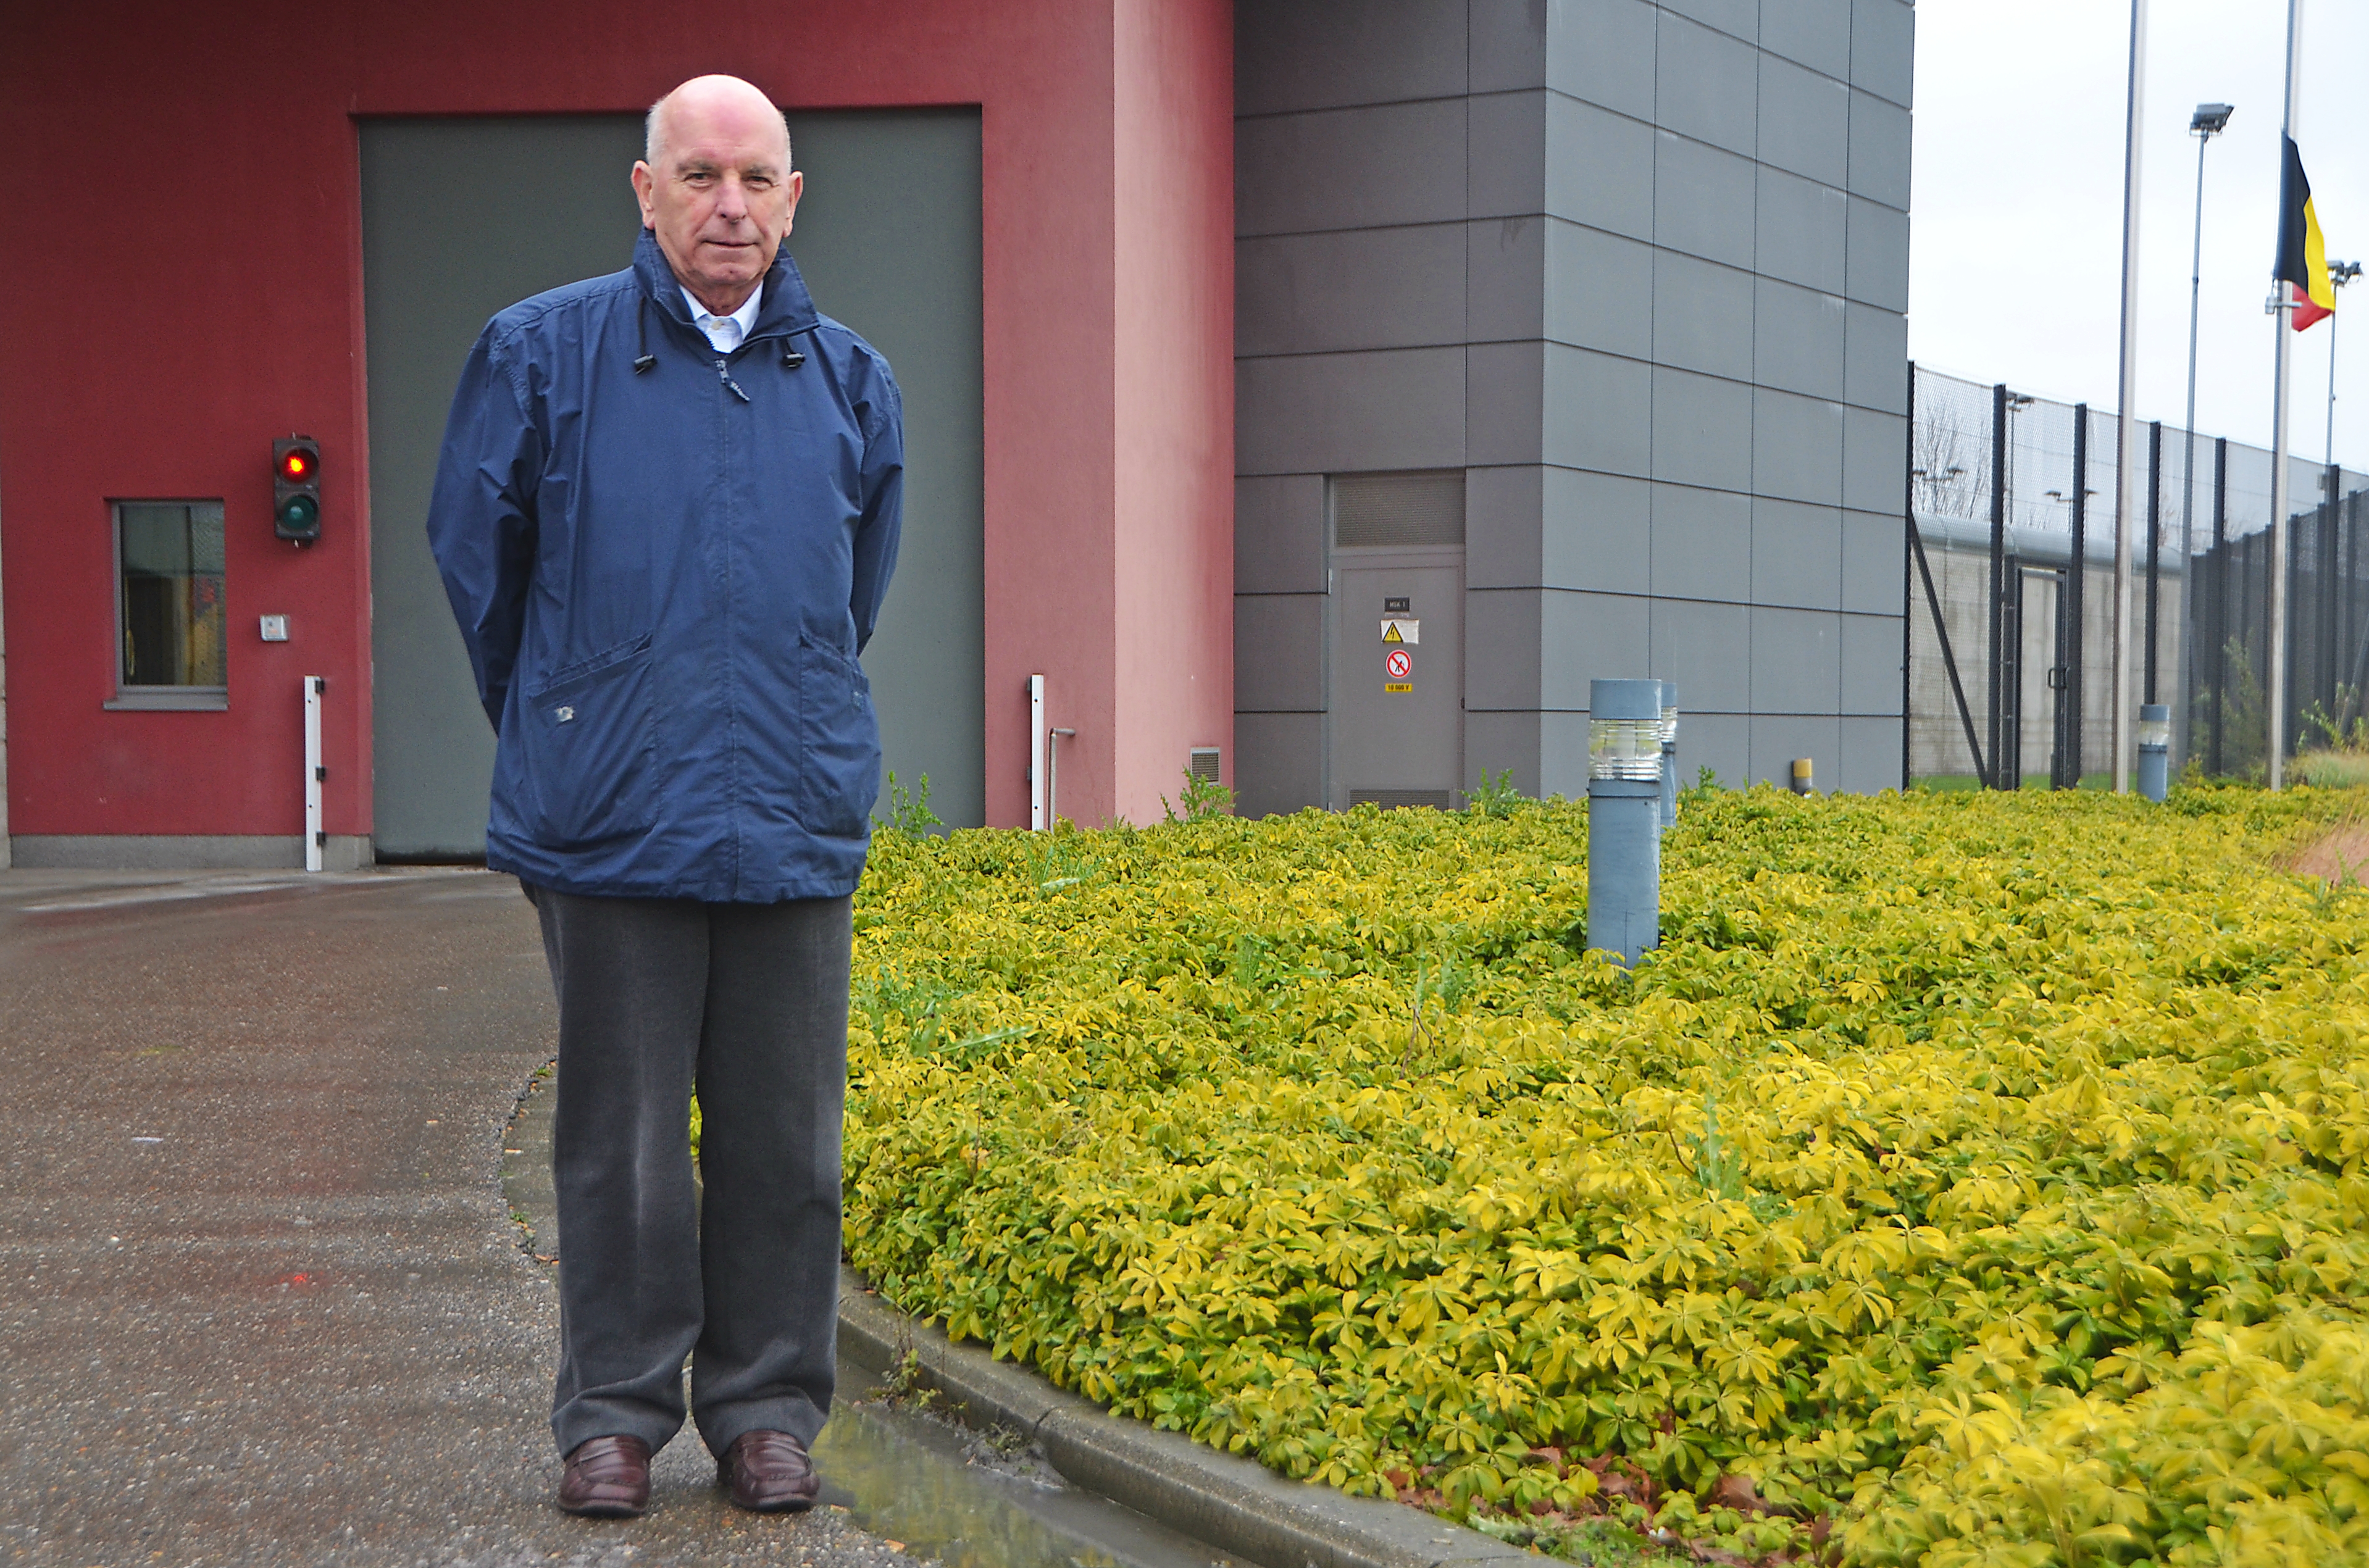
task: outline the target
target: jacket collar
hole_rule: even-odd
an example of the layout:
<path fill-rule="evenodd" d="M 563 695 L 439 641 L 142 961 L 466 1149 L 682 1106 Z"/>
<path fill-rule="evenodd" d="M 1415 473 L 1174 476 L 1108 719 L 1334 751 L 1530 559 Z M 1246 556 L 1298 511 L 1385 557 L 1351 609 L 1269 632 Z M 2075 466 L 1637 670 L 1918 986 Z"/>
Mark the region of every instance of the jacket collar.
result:
<path fill-rule="evenodd" d="M 818 317 L 801 276 L 785 246 L 779 250 L 764 280 L 759 316 L 748 341 L 807 331 L 816 325 Z M 689 330 L 695 330 L 681 286 L 651 231 L 644 227 L 636 241 L 633 267 L 643 292 L 668 319 Z"/>

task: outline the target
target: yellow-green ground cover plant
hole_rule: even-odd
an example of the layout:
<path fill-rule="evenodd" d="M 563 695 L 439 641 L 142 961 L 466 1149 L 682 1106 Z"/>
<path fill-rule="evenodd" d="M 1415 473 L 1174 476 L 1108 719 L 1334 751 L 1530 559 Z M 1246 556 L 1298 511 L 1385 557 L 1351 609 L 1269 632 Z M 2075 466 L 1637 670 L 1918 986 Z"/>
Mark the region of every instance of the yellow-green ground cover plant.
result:
<path fill-rule="evenodd" d="M 2295 845 L 2362 803 L 2350 793 L 2180 789 L 2167 807 L 2085 793 L 1799 798 L 1769 790 L 1691 790 L 1664 851 L 1664 944 L 1630 974 L 1585 950 L 1585 807 L 1496 801 L 1487 814 L 1357 811 L 1042 834 L 882 832 L 859 904 L 845 1162 L 849 1259 L 891 1300 L 1116 1410 L 1355 1493 L 1400 1497 L 1547 1551 L 1584 1556 L 1615 1529 L 1703 1562 L 1967 1565 L 2369 1562 L 2369 897 L 2279 869 Z"/>

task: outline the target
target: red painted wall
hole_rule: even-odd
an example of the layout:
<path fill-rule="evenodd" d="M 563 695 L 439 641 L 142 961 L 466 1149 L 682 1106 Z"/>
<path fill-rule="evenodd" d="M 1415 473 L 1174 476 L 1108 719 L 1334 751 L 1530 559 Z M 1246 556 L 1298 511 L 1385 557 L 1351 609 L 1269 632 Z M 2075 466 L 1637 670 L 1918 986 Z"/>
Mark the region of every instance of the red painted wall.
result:
<path fill-rule="evenodd" d="M 10 663 L 10 830 L 17 833 L 299 833 L 302 826 L 302 673 L 327 675 L 330 830 L 360 832 L 368 820 L 367 542 L 356 524 L 363 508 L 355 143 L 342 84 L 329 79 L 266 91 L 260 38 L 311 27 L 302 6 L 251 6 L 242 28 L 223 29 L 212 7 L 12 7 L 0 55 L 0 128 L 55 142 L 58 125 L 82 124 L 81 175 L 59 179 L 0 236 L 0 505 Z M 226 503 L 230 712 L 105 713 L 115 665 L 109 498 L 211 497 Z M 305 552 L 270 537 L 270 441 L 296 429 L 323 439 L 326 534 Z M 283 610 L 292 617 L 290 644 L 261 645 L 255 616 Z M 135 148 L 146 172 L 97 173 Z"/>
<path fill-rule="evenodd" d="M 370 831 L 366 431 L 355 116 L 635 111 L 687 75 L 732 70 L 792 107 L 982 106 L 987 797 L 990 822 L 1025 821 L 1025 676 L 1047 673 L 1057 723 L 1081 731 L 1063 759 L 1065 816 L 1156 816 L 1191 743 L 1227 743 L 1230 700 L 1230 6 L 1226 0 L 719 0 L 680 27 L 623 0 L 339 0 L 188 6 L 146 0 L 88 0 L 74 7 L 16 7 L 0 45 L 0 130 L 23 147 L 52 144 L 57 125 L 105 126 L 104 146 L 140 155 L 42 180 L 0 239 L 0 505 L 9 662 L 9 829 L 17 834 L 298 832 L 301 673 L 330 678 L 328 830 Z M 104 713 L 114 656 L 109 498 L 212 496 L 227 503 L 231 711 L 219 714 Z M 323 544 L 303 553 L 270 537 L 269 441 L 293 429 L 322 439 L 328 524 Z M 256 614 L 289 612 L 292 642 L 259 644 Z"/>
<path fill-rule="evenodd" d="M 1231 120 L 1207 114 L 1209 101 L 1232 102 L 1231 10 L 1153 0 L 1121 0 L 1116 36 L 1117 297 L 1115 444 L 1116 608 L 1116 793 L 1118 813 L 1135 821 L 1158 820 L 1163 800 L 1178 802 L 1191 747 L 1220 746 L 1227 782 L 1232 769 L 1234 308 L 1232 267 L 1210 264 L 1207 236 L 1231 230 L 1234 158 Z"/>

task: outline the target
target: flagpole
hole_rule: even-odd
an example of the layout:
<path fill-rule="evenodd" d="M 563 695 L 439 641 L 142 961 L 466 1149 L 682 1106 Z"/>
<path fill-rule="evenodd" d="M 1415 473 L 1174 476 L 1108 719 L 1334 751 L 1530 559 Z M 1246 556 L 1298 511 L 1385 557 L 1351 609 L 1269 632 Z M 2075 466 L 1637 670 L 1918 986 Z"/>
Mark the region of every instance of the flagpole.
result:
<path fill-rule="evenodd" d="M 2134 722 L 2130 635 L 2134 618 L 2133 521 L 2137 512 L 2135 410 L 2139 191 L 2146 0 L 2132 0 L 2128 73 L 2118 405 L 2117 486 L 2112 674 L 2114 695 L 2112 718 L 2112 786 L 2117 794 L 2129 792 Z"/>
<path fill-rule="evenodd" d="M 2289 507 L 2288 434 L 2290 406 L 2288 339 L 2292 293 L 2284 278 L 2274 279 L 2274 364 L 2270 584 L 2271 596 L 2266 656 L 2268 787 L 2274 792 L 2283 788 L 2286 689 L 2288 513 Z M 2288 0 L 2283 133 L 2280 147 L 2282 192 L 2284 196 L 2285 143 L 2293 137 L 2299 93 L 2299 29 L 2302 0 Z"/>

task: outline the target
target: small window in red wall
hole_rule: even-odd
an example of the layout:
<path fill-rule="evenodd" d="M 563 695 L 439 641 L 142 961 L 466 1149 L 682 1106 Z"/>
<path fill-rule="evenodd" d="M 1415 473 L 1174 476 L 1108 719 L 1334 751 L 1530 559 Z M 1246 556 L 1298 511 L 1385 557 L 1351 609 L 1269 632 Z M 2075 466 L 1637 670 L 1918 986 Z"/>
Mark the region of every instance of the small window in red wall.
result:
<path fill-rule="evenodd" d="M 125 500 L 113 505 L 117 587 L 116 696 L 110 707 L 223 707 L 227 705 L 223 506 L 220 500 L 164 501 Z"/>

